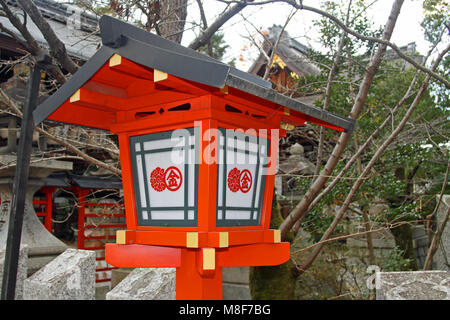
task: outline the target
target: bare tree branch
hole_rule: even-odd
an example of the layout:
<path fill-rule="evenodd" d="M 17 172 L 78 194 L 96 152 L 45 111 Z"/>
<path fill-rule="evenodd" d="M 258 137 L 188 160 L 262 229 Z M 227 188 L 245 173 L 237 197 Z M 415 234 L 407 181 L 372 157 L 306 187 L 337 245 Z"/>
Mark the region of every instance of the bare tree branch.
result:
<path fill-rule="evenodd" d="M 26 42 L 20 41 L 20 43 L 24 44 L 28 51 L 35 57 L 48 55 L 46 51 L 39 46 L 37 42 L 31 34 L 26 27 L 14 13 L 10 9 L 4 0 L 0 0 L 0 4 L 9 20 L 13 25 L 21 34 L 24 38 Z M 57 65 L 44 65 L 45 70 L 62 84 L 65 83 L 66 79 Z"/>
<path fill-rule="evenodd" d="M 292 227 L 306 212 L 310 204 L 314 198 L 322 189 L 327 180 L 326 176 L 331 174 L 334 169 L 350 138 L 350 134 L 346 133 L 342 133 L 332 153 L 320 175 L 310 187 L 303 198 L 291 212 L 283 222 L 280 227 L 282 237 L 285 237 Z M 381 44 L 367 67 L 363 81 L 362 81 L 356 98 L 350 114 L 351 119 L 357 119 L 365 104 L 369 89 L 387 48 L 387 45 Z M 396 0 L 393 5 L 383 35 L 383 40 L 389 40 L 391 36 L 404 0 Z"/>
<path fill-rule="evenodd" d="M 329 73 L 328 78 L 325 96 L 325 99 L 323 105 L 323 110 L 326 111 L 329 105 L 331 94 L 331 90 L 334 77 L 337 70 L 343 47 L 344 47 L 345 39 L 347 37 L 347 33 L 343 32 L 339 41 L 338 47 L 336 51 L 335 56 L 332 67 Z M 319 144 L 316 162 L 316 166 L 314 174 L 317 175 L 319 174 L 322 161 L 322 157 L 324 140 L 324 129 L 321 125 L 320 129 L 319 140 Z M 345 24 L 347 25 L 349 21 L 350 11 L 352 1 L 350 0 L 348 5 Z"/>
<path fill-rule="evenodd" d="M 254 0 L 248 0 L 243 2 L 242 2 L 230 7 L 229 9 L 224 12 L 205 30 L 194 40 L 190 43 L 188 47 L 194 50 L 196 50 L 202 47 L 207 44 L 214 33 L 218 30 L 230 19 L 239 12 L 246 7 L 248 3 Z"/>
<path fill-rule="evenodd" d="M 61 65 L 64 69 L 73 74 L 79 69 L 78 65 L 71 59 L 67 53 L 64 43 L 60 40 L 51 27 L 42 15 L 40 11 L 32 1 L 28 0 L 17 0 L 24 10 L 25 10 L 42 33 L 44 37 L 49 45 L 51 54 Z"/>
<path fill-rule="evenodd" d="M 35 126 L 35 130 L 39 132 L 42 135 L 48 138 L 53 140 L 59 144 L 64 147 L 69 151 L 72 152 L 83 159 L 87 162 L 107 170 L 118 176 L 121 176 L 121 170 L 113 166 L 107 164 L 88 155 L 73 145 L 64 140 L 53 135 L 41 128 Z M 1 88 L 0 90 L 0 94 L 3 98 L 3 101 L 18 117 L 22 118 L 22 113 L 19 108 L 9 97 Z"/>
<path fill-rule="evenodd" d="M 302 4 L 301 0 L 299 4 L 294 0 L 268 0 L 266 1 L 260 1 L 251 3 L 247 3 L 247 5 L 260 5 L 270 3 L 280 2 L 284 2 L 289 4 L 300 10 L 305 10 L 309 11 L 314 12 L 325 17 L 331 20 L 338 26 L 346 32 L 351 35 L 352 35 L 361 40 L 374 42 L 388 46 L 394 50 L 398 55 L 400 57 L 418 69 L 430 75 L 437 80 L 441 82 L 448 88 L 450 88 L 450 83 L 447 79 L 435 72 L 423 66 L 412 58 L 403 53 L 401 49 L 396 45 L 388 40 L 369 36 L 362 35 L 348 27 L 340 20 L 329 13 L 320 9 Z M 243 1 L 230 1 L 220 0 L 221 2 L 228 3 L 243 4 Z"/>
<path fill-rule="evenodd" d="M 430 246 L 427 253 L 426 259 L 424 265 L 424 270 L 430 270 L 433 262 L 433 258 L 439 246 L 442 234 L 446 226 L 446 224 L 449 218 L 450 208 L 449 207 L 443 220 L 441 224 L 438 229 L 433 236 Z M 444 180 L 438 201 L 432 214 L 428 218 L 431 220 L 434 215 L 436 214 L 439 207 L 441 203 L 448 181 L 450 166 L 450 158 L 449 158 L 446 172 Z"/>
<path fill-rule="evenodd" d="M 297 11 L 296 9 L 295 11 L 291 11 L 286 20 L 272 48 L 272 50 L 269 61 L 268 61 L 266 69 L 264 74 L 263 79 L 266 80 L 268 79 L 273 61 L 276 54 L 277 53 L 275 53 L 277 49 L 283 34 L 288 24 L 293 17 Z"/>
<path fill-rule="evenodd" d="M 398 135 L 405 125 L 422 98 L 428 87 L 431 76 L 429 73 L 423 82 L 414 100 L 401 121 L 395 129 L 374 154 L 362 173 L 352 187 L 344 202 L 335 217 L 333 221 L 321 238 L 321 242 L 330 238 L 336 227 L 342 219 L 352 200 L 356 192 L 364 181 L 364 179 L 389 145 Z M 314 261 L 323 247 L 323 244 L 322 244 L 315 247 L 315 248 L 304 264 L 301 266 L 301 270 L 306 270 Z M 436 70 L 443 57 L 450 49 L 450 44 L 438 57 L 433 65 L 432 70 Z"/>

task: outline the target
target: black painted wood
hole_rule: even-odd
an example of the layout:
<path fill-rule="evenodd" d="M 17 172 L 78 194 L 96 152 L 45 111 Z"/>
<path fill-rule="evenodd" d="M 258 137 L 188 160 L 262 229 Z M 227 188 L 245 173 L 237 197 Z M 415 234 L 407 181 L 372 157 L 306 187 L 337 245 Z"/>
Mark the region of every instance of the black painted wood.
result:
<path fill-rule="evenodd" d="M 32 147 L 32 136 L 34 128 L 33 117 L 32 113 L 36 107 L 38 97 L 41 74 L 41 69 L 37 64 L 32 68 L 28 83 L 23 111 L 23 115 L 17 157 L 16 168 L 13 185 L 13 190 L 6 248 L 1 296 L 2 300 L 14 300 L 15 296 L 17 272 L 20 246 L 25 205 L 25 198 L 29 174 L 29 170 Z"/>

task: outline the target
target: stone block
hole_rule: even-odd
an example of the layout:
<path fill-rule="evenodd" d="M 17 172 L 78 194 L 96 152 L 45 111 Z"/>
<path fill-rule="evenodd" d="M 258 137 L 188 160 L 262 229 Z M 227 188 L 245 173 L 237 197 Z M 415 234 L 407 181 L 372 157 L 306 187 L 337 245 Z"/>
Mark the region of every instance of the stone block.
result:
<path fill-rule="evenodd" d="M 106 300 L 106 294 L 111 290 L 111 286 L 110 283 L 106 282 L 100 282 L 95 284 L 95 300 Z"/>
<path fill-rule="evenodd" d="M 223 300 L 251 300 L 250 290 L 248 285 L 240 284 L 227 283 L 223 283 Z"/>
<path fill-rule="evenodd" d="M 223 269 L 223 300 L 247 300 L 251 299 L 249 287 L 249 267 L 227 267 Z"/>
<path fill-rule="evenodd" d="M 133 269 L 129 268 L 118 268 L 120 269 L 115 269 L 111 270 L 111 289 L 115 288 L 119 283 L 133 271 Z"/>
<path fill-rule="evenodd" d="M 79 250 L 70 248 L 64 252 L 30 277 L 24 281 L 24 300 L 94 300 L 95 294 L 95 252 L 87 250 Z"/>
<path fill-rule="evenodd" d="M 106 294 L 106 300 L 174 300 L 176 297 L 176 273 L 175 268 L 136 268 L 116 286 L 111 291 Z"/>
<path fill-rule="evenodd" d="M 27 271 L 28 249 L 28 245 L 24 245 L 20 247 L 18 263 L 18 267 L 16 281 L 15 300 L 23 300 L 23 288 L 24 282 L 27 277 Z M 4 264 L 6 249 L 5 247 L 0 249 L 0 284 L 4 283 L 3 282 L 3 276 Z"/>
<path fill-rule="evenodd" d="M 440 244 L 433 258 L 433 269 L 437 270 L 441 270 L 450 271 L 450 267 L 448 263 L 450 260 L 450 222 L 447 222 L 446 228 L 444 230 L 441 236 Z M 440 225 L 442 224 L 446 215 L 447 211 L 450 206 L 450 195 L 444 195 L 440 204 L 437 214 L 437 224 Z M 436 196 L 436 201 L 440 200 L 439 199 L 439 195 Z"/>
<path fill-rule="evenodd" d="M 223 282 L 239 284 L 247 284 L 248 286 L 249 280 L 249 267 L 224 267 L 223 270 Z"/>
<path fill-rule="evenodd" d="M 445 271 L 412 271 L 410 272 L 378 272 L 376 275 L 376 299 L 379 300 L 450 300 L 450 273 Z"/>

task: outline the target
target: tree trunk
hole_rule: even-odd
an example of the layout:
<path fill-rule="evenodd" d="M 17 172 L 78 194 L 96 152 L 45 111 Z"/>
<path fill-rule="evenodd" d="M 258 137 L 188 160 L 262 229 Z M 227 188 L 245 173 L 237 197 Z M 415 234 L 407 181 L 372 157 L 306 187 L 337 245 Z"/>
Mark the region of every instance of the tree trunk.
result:
<path fill-rule="evenodd" d="M 186 20 L 187 12 L 187 0 L 161 0 L 161 8 L 160 15 L 161 19 L 157 26 L 161 36 L 169 40 L 179 43 L 181 43 L 183 33 Z"/>
<path fill-rule="evenodd" d="M 390 230 L 394 236 L 396 245 L 403 251 L 402 258 L 411 260 L 407 266 L 406 265 L 406 270 L 398 270 L 400 271 L 413 270 L 417 270 L 417 259 L 413 244 L 412 233 L 412 229 L 410 224 L 404 224 L 400 226 Z"/>
<path fill-rule="evenodd" d="M 250 272 L 249 283 L 251 296 L 253 300 L 292 300 L 296 299 L 295 294 L 295 286 L 298 273 L 295 272 L 295 267 L 291 259 L 287 262 L 278 266 L 256 267 L 250 267 Z M 278 229 L 282 221 L 282 218 L 279 205 L 277 202 L 276 196 L 274 193 L 270 229 Z"/>
<path fill-rule="evenodd" d="M 283 222 L 280 227 L 282 240 L 298 220 L 307 214 L 309 206 L 314 199 L 323 188 L 328 179 L 332 174 L 350 138 L 350 133 L 343 132 L 340 136 L 324 168 L 321 173 L 311 185 L 302 199 Z M 361 112 L 366 102 L 367 96 L 373 80 L 387 48 L 387 44 L 381 44 L 375 54 L 372 58 L 366 70 L 364 78 L 360 85 L 359 90 L 350 113 L 350 118 L 354 119 L 358 119 Z M 389 41 L 395 26 L 397 18 L 404 0 L 396 0 L 393 5 L 387 22 L 385 28 L 382 39 L 384 41 Z M 341 26 L 346 32 L 351 33 L 349 29 L 345 25 Z M 321 11 L 321 14 L 330 18 L 327 13 Z M 301 8 L 305 9 L 306 5 Z"/>

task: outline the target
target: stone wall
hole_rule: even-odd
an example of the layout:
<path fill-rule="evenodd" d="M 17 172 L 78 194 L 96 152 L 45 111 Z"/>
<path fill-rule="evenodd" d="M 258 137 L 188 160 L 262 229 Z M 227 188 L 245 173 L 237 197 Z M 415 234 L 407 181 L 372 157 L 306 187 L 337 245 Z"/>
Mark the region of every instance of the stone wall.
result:
<path fill-rule="evenodd" d="M 414 271 L 410 272 L 381 272 L 377 273 L 376 278 L 377 285 L 376 298 L 378 300 L 450 300 L 450 273 L 443 271 Z"/>
<path fill-rule="evenodd" d="M 106 295 L 106 300 L 174 300 L 176 297 L 176 281 L 175 268 L 137 268 L 130 272 L 127 276 L 110 291 Z"/>
<path fill-rule="evenodd" d="M 69 248 L 67 250 L 24 281 L 24 300 L 93 300 L 95 296 L 95 251 L 73 249 Z"/>
<path fill-rule="evenodd" d="M 433 270 L 439 270 L 450 271 L 450 224 L 448 221 L 441 238 L 441 242 L 437 251 L 434 256 L 433 261 Z M 450 206 L 450 195 L 444 195 L 441 203 L 438 210 L 437 215 L 437 224 L 438 226 L 442 224 L 444 218 L 447 211 Z M 436 201 L 439 201 L 439 196 L 436 196 Z"/>
<path fill-rule="evenodd" d="M 223 270 L 223 300 L 250 300 L 251 298 L 249 287 L 249 267 L 224 267 Z"/>
<path fill-rule="evenodd" d="M 15 300 L 23 300 L 23 288 L 24 282 L 27 276 L 27 272 L 28 250 L 28 246 L 23 244 L 20 248 L 19 253 L 18 265 L 16 281 Z M 5 258 L 6 248 L 1 246 L 0 251 L 0 284 L 4 283 L 3 282 L 3 274 Z"/>

